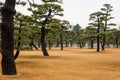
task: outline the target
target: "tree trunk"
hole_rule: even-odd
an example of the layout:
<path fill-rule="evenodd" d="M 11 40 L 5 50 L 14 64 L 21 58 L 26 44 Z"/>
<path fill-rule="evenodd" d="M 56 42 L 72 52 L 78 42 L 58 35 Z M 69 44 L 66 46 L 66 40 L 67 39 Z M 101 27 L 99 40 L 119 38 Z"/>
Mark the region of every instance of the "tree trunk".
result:
<path fill-rule="evenodd" d="M 82 50 L 82 44 L 79 40 L 79 46 Z"/>
<path fill-rule="evenodd" d="M 37 51 L 38 48 L 37 47 L 33 42 L 34 37 L 32 36 L 30 36 L 31 41 L 29 45 L 30 45 L 31 49 L 32 50 L 33 50 L 32 45 Z"/>
<path fill-rule="evenodd" d="M 100 50 L 100 44 L 99 46 L 100 40 L 99 35 L 97 35 L 97 52 L 101 51 Z M 100 26 L 98 26 L 97 33 L 99 33 L 99 30 Z"/>
<path fill-rule="evenodd" d="M 18 57 L 20 52 L 20 49 L 19 49 L 21 45 L 21 35 L 19 35 L 18 40 L 17 49 L 17 50 L 14 57 L 15 61 Z M 20 23 L 19 34 L 21 34 L 22 21 L 20 21 Z"/>
<path fill-rule="evenodd" d="M 32 46 L 37 50 L 38 50 L 38 47 L 34 44 L 32 42 Z"/>
<path fill-rule="evenodd" d="M 66 47 L 68 47 L 68 41 L 66 36 Z"/>
<path fill-rule="evenodd" d="M 104 35 L 103 39 L 102 48 L 103 51 L 105 51 L 105 39 L 106 39 Z"/>
<path fill-rule="evenodd" d="M 18 48 L 17 50 L 14 57 L 15 60 L 18 58 L 20 51 Z"/>
<path fill-rule="evenodd" d="M 105 51 L 106 38 L 104 35 L 103 38 L 102 50 Z M 106 32 L 107 25 L 107 21 L 106 19 L 105 22 L 104 32 Z M 107 15 L 106 18 L 107 19 Z M 108 13 L 107 12 L 107 14 L 108 14 Z"/>
<path fill-rule="evenodd" d="M 16 69 L 16 67 L 14 57 L 14 53 L 13 55 L 14 49 L 14 22 L 15 8 L 15 4 L 16 0 L 6 0 L 6 1 L 1 11 L 2 15 L 2 19 L 1 30 L 1 46 L 2 60 L 2 74 L 5 75 L 13 75 L 17 74 Z"/>
<path fill-rule="evenodd" d="M 59 41 L 57 38 L 56 47 L 59 47 L 60 42 Z"/>
<path fill-rule="evenodd" d="M 110 48 L 110 44 L 108 43 L 107 42 L 107 47 Z"/>
<path fill-rule="evenodd" d="M 100 41 L 101 49 L 103 48 L 103 41 Z"/>
<path fill-rule="evenodd" d="M 73 46 L 73 42 L 71 41 L 70 43 L 70 47 L 72 47 Z"/>
<path fill-rule="evenodd" d="M 38 43 L 38 47 L 39 49 L 41 45 L 41 41 L 39 39 Z"/>
<path fill-rule="evenodd" d="M 119 42 L 118 37 L 118 33 L 116 33 L 116 48 L 119 48 Z"/>
<path fill-rule="evenodd" d="M 45 37 L 46 33 L 46 30 L 43 26 L 41 29 L 41 48 L 44 56 L 49 56 L 49 55 L 46 49 Z"/>
<path fill-rule="evenodd" d="M 105 24 L 104 31 L 105 33 L 107 28 L 107 24 L 108 18 L 107 20 L 108 15 L 108 11 L 107 10 L 106 15 Z M 106 35 L 105 37 L 104 35 L 103 40 L 102 50 L 105 51 L 106 39 Z"/>
<path fill-rule="evenodd" d="M 97 37 L 97 52 L 101 51 L 100 50 L 99 41 L 99 34 Z"/>
<path fill-rule="evenodd" d="M 51 48 L 51 41 L 49 40 L 48 42 L 49 46 L 49 51 Z"/>
<path fill-rule="evenodd" d="M 20 52 L 20 48 L 19 50 L 21 44 L 20 40 L 21 42 L 21 37 L 20 36 L 18 37 L 19 41 L 17 45 L 17 50 L 14 57 L 15 61 L 18 57 Z"/>
<path fill-rule="evenodd" d="M 98 17 L 98 23 L 97 34 L 98 34 L 97 37 L 97 52 L 101 51 L 100 50 L 100 43 L 99 45 L 100 41 L 100 36 L 99 35 L 100 23 L 99 24 L 100 20 Z"/>
<path fill-rule="evenodd" d="M 63 37 L 61 32 L 60 31 L 60 36 L 61 46 L 61 50 L 63 50 Z"/>
<path fill-rule="evenodd" d="M 52 11 L 53 10 L 49 9 L 49 12 L 44 21 L 42 24 L 41 33 L 41 45 L 42 51 L 44 56 L 49 56 L 49 55 L 46 49 L 46 45 L 45 41 L 46 31 L 45 26 L 48 21 L 48 17 L 51 15 Z"/>
<path fill-rule="evenodd" d="M 93 50 L 94 46 L 94 40 L 91 39 L 91 47 Z"/>

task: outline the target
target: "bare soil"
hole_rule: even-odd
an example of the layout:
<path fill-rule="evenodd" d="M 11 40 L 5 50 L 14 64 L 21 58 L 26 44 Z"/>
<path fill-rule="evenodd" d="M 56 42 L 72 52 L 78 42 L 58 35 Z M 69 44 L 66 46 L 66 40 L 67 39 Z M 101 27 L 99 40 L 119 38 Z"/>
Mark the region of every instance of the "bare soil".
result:
<path fill-rule="evenodd" d="M 96 53 L 96 49 L 86 49 L 88 48 L 81 49 L 76 47 L 72 48 L 64 48 L 63 52 L 62 50 L 61 52 L 60 48 L 53 48 L 50 50 L 48 50 L 48 51 L 50 55 L 49 57 L 44 57 L 42 54 L 41 50 L 27 51 L 23 51 L 21 52 L 19 57 L 16 61 L 16 65 L 18 74 L 13 76 L 5 76 L 0 73 L 0 80 L 120 80 L 120 49 L 113 49 L 115 48 L 106 49 L 105 51 L 97 52 Z M 0 54 L 0 58 L 1 60 L 1 56 Z M 0 71 L 1 73 L 1 69 L 0 67 Z"/>

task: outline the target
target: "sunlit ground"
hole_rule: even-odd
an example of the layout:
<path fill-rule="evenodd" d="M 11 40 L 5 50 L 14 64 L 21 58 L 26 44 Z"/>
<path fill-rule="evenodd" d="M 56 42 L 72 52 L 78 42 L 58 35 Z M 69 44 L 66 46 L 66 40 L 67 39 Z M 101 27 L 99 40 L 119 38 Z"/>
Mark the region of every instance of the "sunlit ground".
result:
<path fill-rule="evenodd" d="M 41 50 L 27 51 L 23 51 L 21 52 L 19 57 L 16 61 L 16 65 L 18 74 L 14 76 L 3 76 L 0 72 L 0 80 L 120 80 L 120 49 L 106 49 L 106 51 L 99 52 L 96 52 L 96 49 L 89 49 L 71 48 L 64 48 L 64 51 L 61 51 L 60 48 L 51 48 L 53 49 L 49 50 L 48 51 L 50 55 L 49 57 L 44 57 L 42 54 Z M 1 69 L 0 67 L 0 71 L 1 73 Z M 1 55 L 0 58 L 1 60 Z"/>

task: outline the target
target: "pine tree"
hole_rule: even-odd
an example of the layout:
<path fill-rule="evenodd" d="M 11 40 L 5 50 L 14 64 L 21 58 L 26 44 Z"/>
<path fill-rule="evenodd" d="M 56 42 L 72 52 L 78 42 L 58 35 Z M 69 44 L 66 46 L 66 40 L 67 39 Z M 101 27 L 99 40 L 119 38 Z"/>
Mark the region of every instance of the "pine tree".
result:
<path fill-rule="evenodd" d="M 44 56 L 49 56 L 49 55 L 46 49 L 46 44 L 45 40 L 47 33 L 47 24 L 51 23 L 52 19 L 56 16 L 63 16 L 62 11 L 63 13 L 63 10 L 59 4 L 60 2 L 61 4 L 61 0 L 42 0 L 43 4 L 39 4 L 41 5 L 37 4 L 31 5 L 34 7 L 34 11 L 31 7 L 29 10 L 33 12 L 33 16 L 36 18 L 36 22 L 40 24 L 39 25 L 41 29 L 41 38 L 40 42 L 41 40 L 41 45 L 42 51 Z"/>

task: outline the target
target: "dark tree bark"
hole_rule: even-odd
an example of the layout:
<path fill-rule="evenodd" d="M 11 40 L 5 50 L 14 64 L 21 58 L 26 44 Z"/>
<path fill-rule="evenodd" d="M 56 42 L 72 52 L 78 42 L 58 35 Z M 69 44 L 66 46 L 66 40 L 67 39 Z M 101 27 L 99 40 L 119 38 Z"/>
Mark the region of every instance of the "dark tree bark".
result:
<path fill-rule="evenodd" d="M 20 48 L 19 50 L 21 44 L 20 39 L 21 41 L 21 37 L 20 36 L 18 37 L 19 41 L 17 44 L 17 50 L 14 57 L 15 61 L 18 57 L 20 52 Z"/>
<path fill-rule="evenodd" d="M 110 48 L 110 44 L 108 43 L 107 42 L 107 47 Z"/>
<path fill-rule="evenodd" d="M 99 42 L 100 44 L 100 39 L 99 35 L 98 35 L 97 36 L 97 52 L 101 51 L 100 50 L 100 45 Z M 97 34 L 100 34 L 99 33 L 100 26 L 99 21 L 100 23 L 99 17 L 98 19 L 98 23 Z"/>
<path fill-rule="evenodd" d="M 41 46 L 41 41 L 39 39 L 38 44 L 38 48 L 42 47 Z"/>
<path fill-rule="evenodd" d="M 68 47 L 68 40 L 66 35 L 66 47 Z"/>
<path fill-rule="evenodd" d="M 102 50 L 105 51 L 106 38 L 104 35 L 103 38 Z M 105 22 L 104 32 L 106 32 L 107 25 L 107 21 L 106 19 Z M 107 19 L 107 15 L 106 18 Z M 108 13 L 107 12 L 107 14 L 108 14 Z"/>
<path fill-rule="evenodd" d="M 41 29 L 41 48 L 44 56 L 49 56 L 49 55 L 46 49 L 45 37 L 46 35 L 46 30 L 43 26 Z"/>
<path fill-rule="evenodd" d="M 15 6 L 16 0 L 6 0 L 4 6 L 3 6 L 1 11 L 2 15 L 2 19 L 1 30 L 1 46 L 2 60 L 2 74 L 5 75 L 13 75 L 17 74 L 16 69 L 16 67 L 14 57 L 14 53 L 13 55 L 14 49 L 14 36 L 13 38 L 14 34 L 14 16 L 16 11 L 15 10 Z"/>
<path fill-rule="evenodd" d="M 21 41 L 20 43 L 21 39 L 21 36 L 18 37 L 17 50 L 14 57 L 15 61 L 18 57 L 20 52 L 20 49 L 19 49 L 21 45 Z M 20 21 L 19 35 L 20 34 L 21 34 L 22 21 Z"/>
<path fill-rule="evenodd" d="M 34 44 L 32 44 L 33 47 L 37 50 L 38 50 L 38 47 Z"/>
<path fill-rule="evenodd" d="M 104 6 L 105 8 L 100 9 L 103 11 L 105 11 L 105 23 L 103 24 L 105 24 L 104 28 L 104 32 L 108 31 L 107 30 L 107 24 L 110 19 L 109 19 L 111 15 L 110 12 L 114 10 L 112 10 L 113 7 L 109 4 L 104 4 Z M 103 36 L 103 39 L 102 50 L 105 51 L 106 40 L 106 36 Z"/>
<path fill-rule="evenodd" d="M 18 58 L 20 51 L 18 48 L 17 50 L 14 57 L 15 60 Z"/>
<path fill-rule="evenodd" d="M 103 41 L 100 41 L 101 49 L 103 46 Z"/>
<path fill-rule="evenodd" d="M 105 41 L 106 37 L 104 35 L 103 39 L 102 50 L 105 51 Z"/>
<path fill-rule="evenodd" d="M 73 42 L 71 41 L 70 43 L 70 47 L 72 47 L 73 46 Z"/>
<path fill-rule="evenodd" d="M 43 22 L 42 24 L 41 33 L 41 45 L 42 51 L 44 56 L 49 56 L 48 51 L 47 53 L 46 46 L 45 39 L 47 31 L 45 28 L 45 26 L 48 22 L 48 20 L 49 22 L 48 17 L 51 15 L 52 11 L 53 10 L 49 9 L 49 12 L 47 16 Z"/>
<path fill-rule="evenodd" d="M 31 49 L 32 50 L 33 50 L 32 45 L 33 39 L 30 35 L 29 38 L 31 41 L 29 44 L 29 46 Z"/>
<path fill-rule="evenodd" d="M 82 50 L 82 44 L 79 40 L 79 46 Z"/>
<path fill-rule="evenodd" d="M 119 41 L 118 37 L 119 37 L 118 33 L 116 33 L 116 41 L 115 39 L 116 44 L 116 48 L 119 48 Z"/>
<path fill-rule="evenodd" d="M 49 46 L 49 51 L 51 48 L 51 41 L 49 40 L 48 42 Z"/>
<path fill-rule="evenodd" d="M 61 32 L 60 31 L 60 36 L 61 46 L 61 50 L 63 50 L 63 36 Z"/>
<path fill-rule="evenodd" d="M 60 42 L 59 42 L 58 38 L 56 42 L 56 47 L 59 47 Z"/>
<path fill-rule="evenodd" d="M 105 51 L 106 38 L 104 35 L 103 38 L 102 50 Z M 106 32 L 107 25 L 107 21 L 106 19 L 105 22 L 104 32 Z M 107 19 L 107 15 L 106 18 Z M 107 14 L 108 14 L 108 13 L 107 12 Z"/>
<path fill-rule="evenodd" d="M 33 50 L 32 45 L 37 51 L 38 47 L 33 43 L 34 38 L 33 35 L 28 37 L 32 40 L 31 41 L 29 45 L 31 48 L 31 50 Z"/>
<path fill-rule="evenodd" d="M 99 46 L 100 40 L 99 35 L 97 35 L 97 52 L 101 51 L 100 50 L 100 44 Z M 99 33 L 99 28 L 98 26 L 97 33 Z"/>
<path fill-rule="evenodd" d="M 91 47 L 93 50 L 94 46 L 94 41 L 92 37 L 91 39 Z"/>

